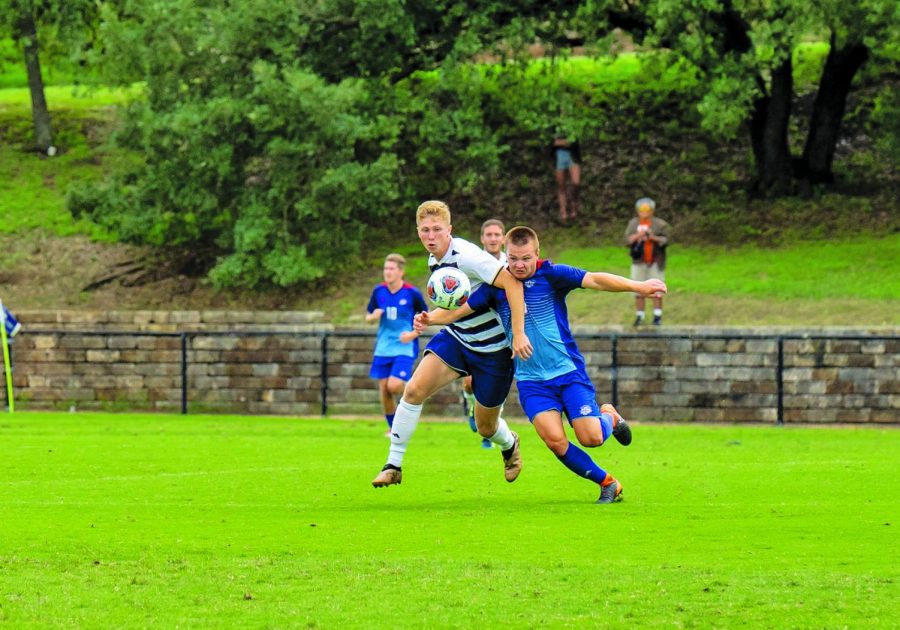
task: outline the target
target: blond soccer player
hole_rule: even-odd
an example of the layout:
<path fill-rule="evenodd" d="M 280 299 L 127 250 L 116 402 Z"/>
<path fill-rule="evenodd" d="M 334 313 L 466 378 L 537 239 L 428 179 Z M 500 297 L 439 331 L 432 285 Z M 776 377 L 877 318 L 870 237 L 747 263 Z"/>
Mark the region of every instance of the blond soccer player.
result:
<path fill-rule="evenodd" d="M 475 419 L 478 432 L 501 449 L 505 481 L 512 482 L 517 478 L 522 468 L 518 437 L 500 416 L 500 409 L 509 391 L 514 374 L 513 357 L 526 362 L 532 354 L 531 344 L 525 333 L 523 287 L 497 259 L 471 242 L 452 236 L 451 214 L 448 205 L 440 201 L 425 201 L 416 210 L 417 233 L 429 255 L 428 266 L 433 271 L 442 267 L 456 267 L 468 275 L 474 291 L 484 283 L 504 290 L 510 305 L 511 342 L 496 312 L 490 309 L 460 320 L 441 330 L 426 346 L 425 353 L 406 386 L 394 417 L 387 463 L 372 481 L 374 487 L 383 487 L 401 483 L 403 459 L 409 442 L 417 426 L 424 402 L 437 391 L 463 376 L 472 375 L 475 400 Z"/>

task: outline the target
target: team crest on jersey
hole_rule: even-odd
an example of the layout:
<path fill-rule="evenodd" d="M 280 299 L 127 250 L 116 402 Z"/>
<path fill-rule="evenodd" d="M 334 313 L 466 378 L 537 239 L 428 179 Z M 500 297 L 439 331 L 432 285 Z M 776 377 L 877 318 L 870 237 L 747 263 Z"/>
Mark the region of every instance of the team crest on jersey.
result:
<path fill-rule="evenodd" d="M 401 306 L 405 306 L 407 304 L 407 300 L 404 298 L 399 301 L 399 305 Z"/>
<path fill-rule="evenodd" d="M 589 405 L 582 405 L 579 410 L 581 416 L 587 416 L 591 414 L 593 410 L 591 406 Z"/>
<path fill-rule="evenodd" d="M 529 288 L 533 287 L 535 283 L 535 281 L 533 280 L 526 280 L 524 283 L 525 286 Z"/>

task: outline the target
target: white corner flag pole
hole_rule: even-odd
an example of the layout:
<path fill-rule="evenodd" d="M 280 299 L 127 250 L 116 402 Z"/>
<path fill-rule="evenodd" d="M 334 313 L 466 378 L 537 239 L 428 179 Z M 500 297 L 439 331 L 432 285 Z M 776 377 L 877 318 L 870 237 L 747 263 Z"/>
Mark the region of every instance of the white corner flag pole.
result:
<path fill-rule="evenodd" d="M 7 393 L 8 406 L 10 414 L 14 412 L 14 403 L 13 386 L 11 365 L 8 339 L 6 331 L 6 313 L 0 300 L 0 338 L 2 338 L 2 347 Z"/>

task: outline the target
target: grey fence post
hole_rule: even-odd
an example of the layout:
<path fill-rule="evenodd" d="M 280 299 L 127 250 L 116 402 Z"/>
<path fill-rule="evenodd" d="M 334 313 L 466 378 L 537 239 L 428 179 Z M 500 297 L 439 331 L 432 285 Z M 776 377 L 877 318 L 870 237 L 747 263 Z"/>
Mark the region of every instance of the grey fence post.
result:
<path fill-rule="evenodd" d="M 618 337 L 614 332 L 611 336 L 611 396 L 613 407 L 618 407 L 618 355 Z"/>
<path fill-rule="evenodd" d="M 328 339 L 329 335 L 326 331 L 323 335 L 321 345 L 321 415 L 326 417 L 328 406 L 327 398 L 328 396 Z"/>
<path fill-rule="evenodd" d="M 180 337 L 181 341 L 181 415 L 187 414 L 188 408 L 188 357 L 187 353 L 188 343 L 188 333 L 181 333 Z"/>
<path fill-rule="evenodd" d="M 783 405 L 784 391 L 783 375 L 784 363 L 784 338 L 780 335 L 777 339 L 777 372 L 776 376 L 777 394 L 777 418 L 776 422 L 778 426 L 783 426 L 784 422 L 784 409 Z"/>

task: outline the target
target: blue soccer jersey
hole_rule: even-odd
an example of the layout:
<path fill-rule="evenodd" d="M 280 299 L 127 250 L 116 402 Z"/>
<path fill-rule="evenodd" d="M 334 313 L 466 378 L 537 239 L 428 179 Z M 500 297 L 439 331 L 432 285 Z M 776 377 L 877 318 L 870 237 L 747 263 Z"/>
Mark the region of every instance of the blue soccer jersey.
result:
<path fill-rule="evenodd" d="M 387 357 L 404 356 L 418 357 L 419 347 L 417 339 L 410 343 L 402 343 L 399 338 L 401 333 L 413 330 L 413 318 L 416 313 L 428 310 L 421 292 L 411 284 L 405 283 L 396 293 L 392 293 L 386 284 L 382 283 L 374 288 L 367 307 L 367 312 L 371 313 L 377 309 L 383 309 L 376 340 L 374 355 Z"/>
<path fill-rule="evenodd" d="M 526 311 L 525 322 L 525 331 L 534 349 L 532 357 L 527 360 L 516 359 L 516 379 L 520 381 L 545 381 L 579 369 L 584 370 L 585 362 L 571 334 L 565 300 L 569 292 L 582 286 L 585 270 L 565 265 L 554 265 L 550 260 L 539 260 L 535 274 L 523 282 Z M 490 285 L 484 285 L 470 297 L 468 305 L 477 311 L 493 307 L 499 315 L 507 334 L 511 339 L 511 314 L 505 292 Z"/>

